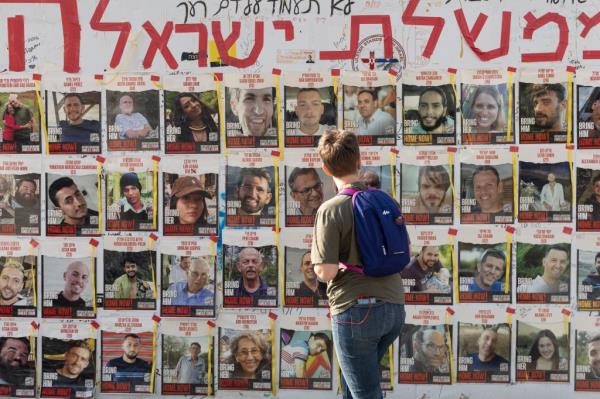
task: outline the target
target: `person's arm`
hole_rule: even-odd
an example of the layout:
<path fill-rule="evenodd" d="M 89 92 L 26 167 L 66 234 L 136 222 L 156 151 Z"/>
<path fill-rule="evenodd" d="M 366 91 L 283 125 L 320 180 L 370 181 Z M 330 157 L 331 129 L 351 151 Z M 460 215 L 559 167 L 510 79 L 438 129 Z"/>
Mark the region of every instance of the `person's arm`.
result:
<path fill-rule="evenodd" d="M 315 274 L 318 276 L 319 280 L 326 282 L 334 279 L 338 273 L 339 267 L 337 264 L 316 264 L 314 267 Z"/>
<path fill-rule="evenodd" d="M 326 282 L 334 279 L 338 273 L 339 265 L 339 246 L 341 238 L 340 221 L 336 219 L 335 210 L 329 209 L 318 211 L 315 219 L 313 231 L 313 240 L 311 250 L 311 258 L 314 264 L 314 271 L 320 280 Z"/>
<path fill-rule="evenodd" d="M 551 210 L 552 206 L 551 204 L 551 200 L 552 199 L 548 200 L 549 192 L 549 188 L 548 184 L 547 184 L 543 186 L 540 196 L 540 199 L 544 208 L 547 210 Z"/>
<path fill-rule="evenodd" d="M 177 382 L 184 383 L 186 382 L 180 380 L 181 376 L 181 365 L 183 357 L 182 355 L 178 361 L 177 365 L 176 366 L 176 378 Z"/>
<path fill-rule="evenodd" d="M 558 190 L 559 205 L 560 207 L 565 203 L 564 190 L 562 184 L 558 183 L 557 182 Z"/>
<path fill-rule="evenodd" d="M 304 378 L 306 373 L 305 374 L 306 369 L 305 368 L 306 364 L 306 360 L 298 358 L 296 358 L 295 360 L 294 358 L 295 370 L 295 377 L 298 378 Z"/>

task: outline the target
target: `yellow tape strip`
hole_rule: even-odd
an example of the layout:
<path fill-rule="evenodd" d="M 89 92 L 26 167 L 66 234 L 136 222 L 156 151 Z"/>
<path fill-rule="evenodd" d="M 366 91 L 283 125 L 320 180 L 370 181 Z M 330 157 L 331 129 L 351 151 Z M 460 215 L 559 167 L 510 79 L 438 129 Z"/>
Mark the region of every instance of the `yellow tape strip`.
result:
<path fill-rule="evenodd" d="M 98 189 L 97 193 L 98 211 L 98 233 L 101 234 L 103 227 L 102 222 L 103 218 L 102 201 L 102 163 L 98 161 L 97 164 L 97 181 Z"/>
<path fill-rule="evenodd" d="M 152 278 L 152 296 L 156 301 L 157 295 L 157 289 L 155 272 L 155 268 L 153 262 L 154 258 L 150 253 L 149 255 L 149 265 Z M 148 241 L 149 252 L 150 251 L 155 251 L 155 246 L 156 242 L 151 238 L 149 236 Z"/>
<path fill-rule="evenodd" d="M 390 384 L 393 390 L 394 382 L 394 371 L 393 352 L 393 344 L 391 344 L 388 348 L 388 355 L 390 371 Z"/>
<path fill-rule="evenodd" d="M 455 296 L 456 300 L 457 305 L 460 301 L 459 296 L 459 283 L 458 268 L 456 259 L 454 239 L 453 235 L 449 234 L 448 237 L 449 243 L 451 247 L 452 270 L 453 276 L 453 283 Z"/>
<path fill-rule="evenodd" d="M 564 314 L 563 315 L 563 334 L 569 337 L 569 316 Z"/>
<path fill-rule="evenodd" d="M 456 74 L 452 72 L 449 72 L 450 77 L 450 81 L 452 86 L 455 97 L 455 101 L 458 101 L 459 98 L 456 85 Z"/>
<path fill-rule="evenodd" d="M 92 304 L 94 315 L 96 315 L 97 308 L 96 305 L 96 280 L 95 276 L 96 272 L 96 264 L 95 260 L 96 252 L 96 247 L 91 244 L 90 245 L 90 268 L 92 285 Z"/>
<path fill-rule="evenodd" d="M 158 177 L 159 163 L 157 160 L 153 160 L 153 220 L 152 224 L 153 229 L 157 229 L 157 224 L 158 204 Z"/>
<path fill-rule="evenodd" d="M 164 87 L 163 83 L 159 81 L 160 82 L 152 81 L 152 85 L 156 88 L 160 90 L 162 90 Z"/>
<path fill-rule="evenodd" d="M 225 131 L 225 120 L 224 109 L 223 104 L 221 100 L 222 91 L 221 82 L 216 79 L 215 84 L 218 102 L 219 119 L 219 123 L 221 138 L 221 147 L 222 145 L 224 155 L 227 155 L 227 151 Z"/>
<path fill-rule="evenodd" d="M 509 69 L 507 79 L 508 102 L 507 119 L 507 142 L 510 143 L 511 141 L 512 132 L 513 110 L 513 77 L 514 73 Z"/>
<path fill-rule="evenodd" d="M 570 171 L 570 175 L 571 183 L 575 181 L 574 177 L 573 162 L 573 150 L 570 148 L 568 148 L 567 151 L 569 165 Z M 572 187 L 571 192 L 571 204 L 575 204 L 575 191 Z"/>
<path fill-rule="evenodd" d="M 568 96 L 567 119 L 567 145 L 570 145 L 572 142 L 572 129 L 573 131 L 572 122 L 572 117 L 573 95 L 573 84 L 574 72 L 567 72 L 568 90 Z"/>
<path fill-rule="evenodd" d="M 453 151 L 448 153 L 449 164 L 450 186 L 453 197 L 454 213 L 454 218 L 458 218 L 460 214 L 459 200 L 456 191 L 454 183 L 454 155 Z"/>
<path fill-rule="evenodd" d="M 275 334 L 276 336 L 275 327 L 275 321 L 273 318 L 269 318 L 270 322 L 270 332 L 269 337 L 271 345 L 271 353 L 274 354 L 275 352 Z M 272 392 L 273 396 L 276 396 L 276 389 L 277 391 L 276 382 L 277 378 L 276 371 L 277 370 L 275 361 L 271 361 L 271 376 L 272 376 L 271 380 Z"/>
<path fill-rule="evenodd" d="M 37 258 L 36 254 L 37 250 L 30 244 L 30 256 L 31 256 L 36 260 L 33 262 L 34 266 L 31 274 L 32 278 L 33 298 L 33 306 L 37 308 L 37 276 L 36 278 L 37 272 Z"/>
<path fill-rule="evenodd" d="M 49 142 L 48 133 L 46 125 L 46 118 L 43 104 L 41 96 L 40 86 L 40 82 L 38 80 L 34 80 L 36 100 L 37 100 L 38 108 L 40 116 L 41 129 L 43 133 L 45 140 L 45 150 L 46 154 L 49 154 Z"/>
<path fill-rule="evenodd" d="M 208 346 L 208 363 L 207 376 L 208 382 L 207 392 L 209 396 L 213 396 L 213 380 L 212 375 L 213 369 L 212 371 L 213 356 L 214 332 L 214 328 L 209 325 L 208 330 L 209 339 Z"/>
<path fill-rule="evenodd" d="M 394 152 L 390 152 L 390 167 L 391 183 L 392 197 L 396 199 L 396 195 L 395 168 L 397 156 Z"/>
<path fill-rule="evenodd" d="M 158 323 L 155 321 L 153 321 L 154 325 L 153 326 L 153 335 L 152 339 L 153 343 L 152 354 L 152 366 L 150 378 L 150 393 L 154 392 L 155 377 L 156 371 L 156 361 L 157 345 L 158 327 Z"/>
<path fill-rule="evenodd" d="M 505 282 L 504 293 L 508 295 L 510 288 L 510 274 L 511 266 L 512 244 L 512 233 L 508 232 L 506 237 L 507 241 L 506 261 L 505 270 Z"/>
<path fill-rule="evenodd" d="M 514 221 L 516 222 L 518 215 L 519 204 L 518 191 L 518 168 L 517 155 L 516 151 L 511 153 L 512 158 L 512 162 L 513 196 L 513 209 Z"/>
<path fill-rule="evenodd" d="M 336 363 L 337 367 L 338 381 L 338 390 L 337 394 L 340 395 L 342 392 L 342 385 L 341 381 L 342 377 L 341 372 L 341 368 L 339 367 L 339 363 Z"/>
<path fill-rule="evenodd" d="M 279 183 L 279 158 L 274 156 L 274 170 L 275 180 L 274 184 L 275 196 L 275 243 L 278 248 L 279 246 L 279 227 L 280 223 L 279 214 Z"/>
<path fill-rule="evenodd" d="M 334 94 L 337 98 L 338 96 L 340 81 L 340 77 L 338 76 L 332 76 L 332 82 Z"/>
<path fill-rule="evenodd" d="M 275 74 L 274 77 L 276 93 L 277 120 L 277 126 L 279 149 L 279 158 L 283 160 L 283 143 L 284 145 L 283 136 L 283 121 L 282 106 L 281 104 L 282 98 L 280 86 L 280 76 Z"/>
<path fill-rule="evenodd" d="M 507 312 L 507 322 L 509 326 L 511 329 L 512 331 L 513 318 L 513 314 L 509 312 Z"/>
<path fill-rule="evenodd" d="M 446 314 L 446 321 L 445 325 L 446 333 L 446 338 L 448 350 L 450 367 L 450 371 L 451 379 L 452 383 L 456 383 L 456 375 L 453 361 L 452 340 L 452 336 L 451 331 L 449 327 L 451 324 L 450 316 L 447 311 Z"/>

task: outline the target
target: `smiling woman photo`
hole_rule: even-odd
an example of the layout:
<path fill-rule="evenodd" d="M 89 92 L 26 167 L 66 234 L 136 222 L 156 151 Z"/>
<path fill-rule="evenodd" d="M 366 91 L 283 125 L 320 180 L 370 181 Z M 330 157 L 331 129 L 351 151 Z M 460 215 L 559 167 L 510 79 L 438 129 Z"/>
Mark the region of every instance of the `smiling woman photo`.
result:
<path fill-rule="evenodd" d="M 554 333 L 548 329 L 544 329 L 539 332 L 533 341 L 529 354 L 531 361 L 528 365 L 528 370 L 568 370 L 568 360 L 559 356 L 559 348 L 558 341 Z"/>
<path fill-rule="evenodd" d="M 270 359 L 268 352 L 268 345 L 266 341 L 259 332 L 243 332 L 233 338 L 230 344 L 231 355 L 230 360 L 234 365 L 233 378 L 237 378 L 261 380 L 263 377 L 263 371 L 270 371 Z M 270 372 L 268 378 L 263 379 L 270 380 Z"/>
<path fill-rule="evenodd" d="M 503 98 L 496 87 L 492 86 L 479 86 L 470 97 L 470 101 L 464 106 L 465 112 L 465 120 L 468 121 L 468 127 L 472 133 L 483 133 L 505 131 L 505 118 L 503 104 Z"/>

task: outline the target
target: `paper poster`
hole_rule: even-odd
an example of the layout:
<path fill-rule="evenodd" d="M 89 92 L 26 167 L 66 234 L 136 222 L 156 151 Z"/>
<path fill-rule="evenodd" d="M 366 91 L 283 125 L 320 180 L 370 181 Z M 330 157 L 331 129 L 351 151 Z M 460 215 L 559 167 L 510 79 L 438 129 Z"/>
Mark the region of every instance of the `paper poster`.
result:
<path fill-rule="evenodd" d="M 271 227 L 275 225 L 275 217 L 278 200 L 275 185 L 275 175 L 278 171 L 274 164 L 272 156 L 262 152 L 241 152 L 239 153 L 230 153 L 227 159 L 225 196 L 227 212 L 226 221 L 227 226 Z"/>
<path fill-rule="evenodd" d="M 152 394 L 154 386 L 152 376 L 155 369 L 154 360 L 154 351 L 156 351 L 156 344 L 152 325 L 153 321 L 148 317 L 123 316 L 111 318 L 104 318 L 102 322 L 101 341 L 101 393 L 141 393 Z"/>
<path fill-rule="evenodd" d="M 566 304 L 570 303 L 570 291 L 571 279 L 570 274 L 571 266 L 571 235 L 560 228 L 544 228 L 524 227 L 517 230 L 517 247 L 516 264 L 517 286 L 517 303 L 543 303 Z"/>
<path fill-rule="evenodd" d="M 321 72 L 310 72 L 296 73 L 290 72 L 284 75 L 285 132 L 285 147 L 315 147 L 323 133 L 328 129 L 335 129 L 338 124 L 337 96 L 334 90 L 332 77 Z"/>
<path fill-rule="evenodd" d="M 600 71 L 593 69 L 591 70 L 583 70 L 578 72 L 576 78 L 577 85 L 576 89 L 578 102 L 577 103 L 577 147 L 581 149 L 594 148 L 600 148 L 600 88 L 597 81 L 600 80 Z"/>
<path fill-rule="evenodd" d="M 28 158 L 24 156 L 3 156 L 0 163 L 0 235 L 40 235 L 41 185 L 41 163 L 39 158 Z"/>
<path fill-rule="evenodd" d="M 489 226 L 480 228 L 468 226 L 462 226 L 458 235 L 458 255 L 459 297 L 461 303 L 486 303 L 511 303 L 512 293 L 512 276 L 511 272 L 512 246 L 507 243 L 507 232 L 502 228 Z"/>
<path fill-rule="evenodd" d="M 162 378 L 162 395 L 207 395 L 209 391 L 209 384 L 212 388 L 213 377 L 216 371 L 213 361 L 215 351 L 213 333 L 206 321 L 196 320 L 163 320 L 161 324 L 162 358 L 161 374 Z"/>
<path fill-rule="evenodd" d="M 396 145 L 396 108 L 397 98 L 395 77 L 384 71 L 367 70 L 369 71 L 344 71 L 341 78 L 343 94 L 343 128 L 356 133 L 360 144 L 367 146 Z"/>
<path fill-rule="evenodd" d="M 600 236 L 588 233 L 579 233 L 576 237 L 576 252 L 577 294 L 577 309 L 581 311 L 593 311 L 600 310 Z"/>
<path fill-rule="evenodd" d="M 258 230 L 224 230 L 223 238 L 223 307 L 228 308 L 267 307 L 278 307 L 279 260 L 278 249 L 275 243 L 275 236 L 273 230 L 260 229 Z"/>
<path fill-rule="evenodd" d="M 41 281 L 42 287 L 42 317 L 49 318 L 75 319 L 80 318 L 94 318 L 96 314 L 96 277 L 98 270 L 98 261 L 96 254 L 98 243 L 95 239 L 85 239 L 67 238 L 63 239 L 49 238 L 42 243 L 42 277 Z"/>
<path fill-rule="evenodd" d="M 575 391 L 600 391 L 600 335 L 598 332 L 600 325 L 600 317 L 586 314 L 576 314 L 573 321 L 575 330 Z"/>
<path fill-rule="evenodd" d="M 104 75 L 104 82 L 106 89 L 107 122 L 108 130 L 108 151 L 160 151 L 159 133 L 161 129 L 160 122 L 160 104 L 159 91 L 153 83 L 151 75 L 145 74 L 132 74 L 120 73 L 116 75 Z"/>
<path fill-rule="evenodd" d="M 462 150 L 460 156 L 460 184 L 461 224 L 511 224 L 514 220 L 514 181 L 512 159 L 511 153 L 507 149 L 497 148 L 471 148 Z"/>
<path fill-rule="evenodd" d="M 101 222 L 99 212 L 101 204 L 102 192 L 101 179 L 97 171 L 98 167 L 96 158 L 89 156 L 85 157 L 67 156 L 54 157 L 48 162 L 46 170 L 46 235 L 51 236 L 96 236 L 101 234 L 100 227 Z"/>
<path fill-rule="evenodd" d="M 441 304 L 451 305 L 453 301 L 453 258 L 452 254 L 453 248 L 452 244 L 449 240 L 447 229 L 443 228 L 409 226 L 408 230 L 411 244 L 412 259 L 401 272 L 405 295 L 405 303 L 418 305 Z"/>
<path fill-rule="evenodd" d="M 271 391 L 273 382 L 272 369 L 273 355 L 273 347 L 274 331 L 270 328 L 269 317 L 263 314 L 248 314 L 240 313 L 235 315 L 222 315 L 219 320 L 219 327 L 218 331 L 219 347 L 218 353 L 219 359 L 218 385 L 220 390 L 238 390 Z"/>
<path fill-rule="evenodd" d="M 567 71 L 554 68 L 532 68 L 520 70 L 519 95 L 519 116 L 520 144 L 567 143 L 567 109 L 570 104 L 568 93 Z"/>
<path fill-rule="evenodd" d="M 576 199 L 577 203 L 576 222 L 577 231 L 600 231 L 600 155 L 592 151 L 578 151 L 576 165 Z"/>
<path fill-rule="evenodd" d="M 181 157 L 170 157 L 162 161 L 163 183 L 163 235 L 168 236 L 217 236 L 218 195 L 219 191 L 218 187 L 219 157 L 215 156 L 204 155 L 201 160 L 191 156 Z"/>
<path fill-rule="evenodd" d="M 462 144 L 502 144 L 515 142 L 514 123 L 514 86 L 507 83 L 509 73 L 506 69 L 486 68 L 468 70 L 461 70 L 462 133 Z M 508 132 L 509 119 L 512 127 L 509 141 Z M 512 101 L 508 102 L 510 96 Z"/>
<path fill-rule="evenodd" d="M 141 236 L 106 236 L 104 240 L 103 263 L 103 290 L 104 300 L 103 305 L 104 309 L 121 310 L 151 310 L 156 309 L 157 292 L 156 287 L 156 252 L 153 248 L 153 238 Z"/>
<path fill-rule="evenodd" d="M 510 383 L 511 345 L 511 325 L 507 323 L 506 313 L 501 308 L 479 308 L 471 312 L 460 314 L 458 326 L 457 383 Z"/>
<path fill-rule="evenodd" d="M 278 122 L 275 80 L 274 75 L 251 73 L 242 73 L 240 74 L 224 74 L 223 81 L 225 88 L 225 125 L 226 147 L 231 148 L 267 148 L 278 147 Z"/>
<path fill-rule="evenodd" d="M 395 158 L 390 158 L 392 154 L 387 147 L 373 147 L 365 148 L 363 147 L 360 152 L 361 162 L 361 167 L 359 172 L 360 180 L 368 187 L 379 189 L 384 191 L 396 199 L 397 195 L 399 179 L 395 163 Z M 337 194 L 337 188 L 332 180 L 333 189 Z"/>
<path fill-rule="evenodd" d="M 399 359 L 399 384 L 451 384 L 452 335 L 453 326 L 445 321 L 446 308 L 441 307 L 428 309 L 408 307 L 404 326 L 400 336 Z"/>
<path fill-rule="evenodd" d="M 39 242 L 32 239 L 30 240 L 13 237 L 2 237 L 0 240 L 0 262 L 1 266 L 0 277 L 0 315 L 4 317 L 36 317 L 36 312 L 39 295 L 37 291 L 37 279 L 38 261 L 37 256 L 38 252 Z"/>
<path fill-rule="evenodd" d="M 279 357 L 279 389 L 326 390 L 332 390 L 333 360 L 333 343 L 330 322 L 327 317 L 312 315 L 305 316 L 283 316 L 278 319 L 280 328 Z"/>
<path fill-rule="evenodd" d="M 209 239 L 187 238 L 163 238 L 160 243 L 161 259 L 161 315 L 176 317 L 215 317 L 216 269 L 217 260 L 215 243 Z"/>
<path fill-rule="evenodd" d="M 563 321 L 563 315 L 560 308 L 550 308 L 541 307 L 537 308 L 519 308 L 517 315 L 517 342 L 516 353 L 517 357 L 516 368 L 516 381 L 549 382 L 569 382 L 570 358 L 570 344 L 569 323 Z"/>
<path fill-rule="evenodd" d="M 0 396 L 17 397 L 30 397 L 32 398 L 36 396 L 36 373 L 37 355 L 35 351 L 36 333 L 29 320 L 20 320 L 2 319 L 0 322 L 0 352 L 10 354 L 10 356 L 1 356 L 0 367 Z"/>
<path fill-rule="evenodd" d="M 158 210 L 158 177 L 157 166 L 153 165 L 157 162 L 149 157 L 132 156 L 128 157 L 117 157 L 109 158 L 105 164 L 106 178 L 106 231 L 156 231 L 158 227 L 158 214 L 154 215 Z"/>
<path fill-rule="evenodd" d="M 220 126 L 219 103 L 213 74 L 179 74 L 164 76 L 164 96 L 165 154 L 204 154 L 220 152 Z"/>
<path fill-rule="evenodd" d="M 101 124 L 102 119 L 101 94 L 101 87 L 92 76 L 69 76 L 48 74 L 44 77 L 46 126 L 48 137 L 48 149 L 50 154 L 96 154 L 101 153 L 103 131 Z"/>
<path fill-rule="evenodd" d="M 3 122 L 2 137 L 2 141 L 0 144 L 0 153 L 9 154 L 39 154 L 41 151 L 41 127 L 39 105 L 36 98 L 35 85 L 32 75 L 4 74 L 0 81 L 0 103 L 4 108 L 2 115 Z"/>
<path fill-rule="evenodd" d="M 453 174 L 453 166 L 449 164 L 449 156 L 447 151 L 443 150 L 419 148 L 415 149 L 403 148 L 398 155 L 401 165 L 401 188 L 400 193 L 402 213 L 407 224 L 453 224 L 454 205 Z"/>
<path fill-rule="evenodd" d="M 456 121 L 457 109 L 456 87 L 451 82 L 450 73 L 442 70 L 403 70 L 402 83 L 403 138 L 403 145 L 452 145 L 456 143 L 457 127 Z"/>
<path fill-rule="evenodd" d="M 519 222 L 553 222 L 568 223 L 572 221 L 572 216 L 573 192 L 571 170 L 569 164 L 567 150 L 560 146 L 537 146 L 524 148 L 519 153 Z"/>

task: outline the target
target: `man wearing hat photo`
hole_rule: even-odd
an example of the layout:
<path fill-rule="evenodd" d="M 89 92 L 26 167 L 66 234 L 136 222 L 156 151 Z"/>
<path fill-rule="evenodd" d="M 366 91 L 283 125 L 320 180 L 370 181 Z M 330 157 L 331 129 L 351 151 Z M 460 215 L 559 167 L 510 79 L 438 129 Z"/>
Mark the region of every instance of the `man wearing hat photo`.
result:
<path fill-rule="evenodd" d="M 208 211 L 206 202 L 206 198 L 212 199 L 212 196 L 205 187 L 205 185 L 198 176 L 187 175 L 178 177 L 174 182 L 172 187 L 171 198 L 169 202 L 169 209 L 177 211 L 177 215 L 174 219 L 174 224 L 191 225 L 207 225 L 208 221 Z"/>
<path fill-rule="evenodd" d="M 119 215 L 119 219 L 124 220 L 133 220 L 141 222 L 148 222 L 152 221 L 153 213 L 152 205 L 149 203 L 144 203 L 142 200 L 142 186 L 138 176 L 136 173 L 130 172 L 122 175 L 120 179 L 120 191 L 123 196 L 119 202 L 120 210 Z"/>

